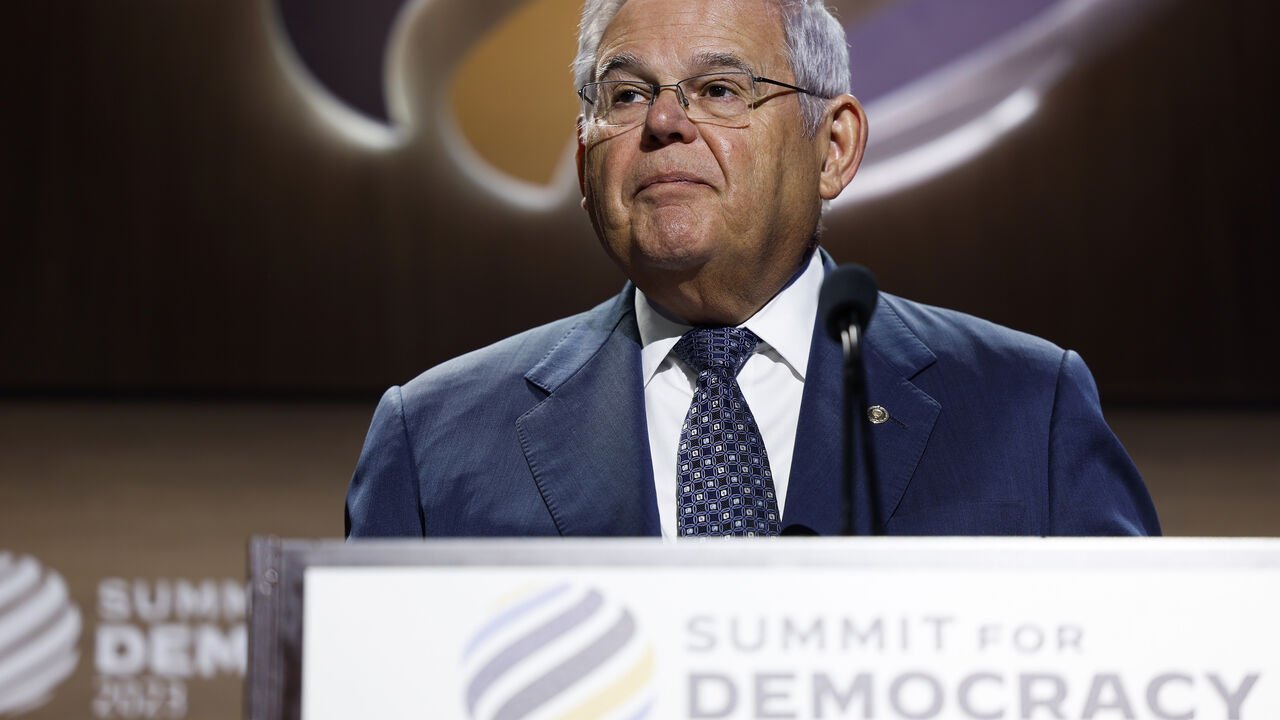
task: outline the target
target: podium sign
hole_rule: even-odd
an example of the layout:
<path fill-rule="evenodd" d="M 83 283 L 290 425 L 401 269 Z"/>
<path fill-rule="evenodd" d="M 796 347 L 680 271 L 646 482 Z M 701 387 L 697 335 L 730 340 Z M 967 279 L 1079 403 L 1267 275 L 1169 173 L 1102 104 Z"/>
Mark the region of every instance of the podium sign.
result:
<path fill-rule="evenodd" d="M 249 717 L 499 720 L 531 718 L 701 719 L 705 718 L 1014 719 L 1280 718 L 1280 540 L 1104 539 L 863 538 L 669 544 L 637 540 L 315 543 L 255 542 Z"/>

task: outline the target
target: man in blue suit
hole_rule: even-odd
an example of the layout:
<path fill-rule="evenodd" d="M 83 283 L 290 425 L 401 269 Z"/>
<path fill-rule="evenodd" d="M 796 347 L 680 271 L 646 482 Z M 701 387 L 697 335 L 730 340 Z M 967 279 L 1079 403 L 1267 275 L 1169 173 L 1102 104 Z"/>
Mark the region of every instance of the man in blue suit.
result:
<path fill-rule="evenodd" d="M 620 295 L 587 312 L 534 329 L 446 363 L 385 394 L 377 410 L 347 496 L 347 532 L 353 536 L 667 535 L 772 534 L 796 529 L 834 535 L 841 529 L 841 349 L 818 328 L 817 292 L 833 261 L 817 248 L 822 203 L 839 195 L 858 169 L 867 134 L 865 113 L 850 94 L 844 32 L 818 0 L 587 0 L 575 66 L 582 105 L 577 159 L 583 204 L 606 252 L 631 279 Z M 896 534 L 1155 534 L 1160 528 L 1139 474 L 1102 418 L 1094 382 L 1078 354 L 969 316 L 883 294 L 864 336 L 867 432 L 876 463 L 873 477 L 860 467 L 855 478 L 854 531 Z"/>

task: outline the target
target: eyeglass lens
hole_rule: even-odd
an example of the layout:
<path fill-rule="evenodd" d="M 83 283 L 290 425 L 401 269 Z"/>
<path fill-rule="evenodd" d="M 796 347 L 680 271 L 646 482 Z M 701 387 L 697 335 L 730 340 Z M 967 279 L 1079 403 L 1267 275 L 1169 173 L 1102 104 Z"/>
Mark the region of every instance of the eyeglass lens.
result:
<path fill-rule="evenodd" d="M 583 98 L 587 103 L 588 116 L 596 123 L 613 126 L 630 126 L 644 122 L 649 109 L 655 100 L 655 88 L 673 88 L 691 120 L 729 124 L 746 124 L 754 99 L 754 83 L 751 74 L 743 72 L 729 72 L 701 75 L 685 79 L 674 85 L 659 86 L 641 81 L 624 80 L 589 83 L 583 89 Z"/>

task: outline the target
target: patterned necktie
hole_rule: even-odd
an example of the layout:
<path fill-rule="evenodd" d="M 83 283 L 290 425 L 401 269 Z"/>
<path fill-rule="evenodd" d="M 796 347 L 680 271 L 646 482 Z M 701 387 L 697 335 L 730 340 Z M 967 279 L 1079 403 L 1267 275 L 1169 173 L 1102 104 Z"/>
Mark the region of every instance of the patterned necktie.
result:
<path fill-rule="evenodd" d="M 735 377 L 761 340 L 748 329 L 730 328 L 696 328 L 683 335 L 672 351 L 698 375 L 696 389 L 681 432 L 677 461 L 679 535 L 684 536 L 713 535 L 757 536 L 780 534 L 780 514 L 765 448 L 757 425 Z"/>

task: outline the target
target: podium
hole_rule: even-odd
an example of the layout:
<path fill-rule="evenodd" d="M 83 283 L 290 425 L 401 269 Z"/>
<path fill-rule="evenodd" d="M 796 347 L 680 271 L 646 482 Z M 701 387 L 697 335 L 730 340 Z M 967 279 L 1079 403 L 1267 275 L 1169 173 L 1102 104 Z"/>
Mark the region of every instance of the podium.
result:
<path fill-rule="evenodd" d="M 1040 538 L 796 538 L 668 543 L 655 540 L 302 541 L 255 538 L 250 547 L 251 607 L 246 713 L 250 720 L 582 718 L 678 720 L 712 718 L 1002 719 L 1093 718 L 1274 720 L 1280 717 L 1280 539 Z"/>

